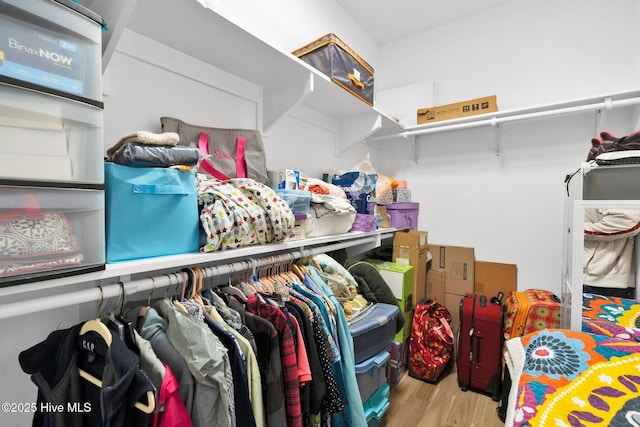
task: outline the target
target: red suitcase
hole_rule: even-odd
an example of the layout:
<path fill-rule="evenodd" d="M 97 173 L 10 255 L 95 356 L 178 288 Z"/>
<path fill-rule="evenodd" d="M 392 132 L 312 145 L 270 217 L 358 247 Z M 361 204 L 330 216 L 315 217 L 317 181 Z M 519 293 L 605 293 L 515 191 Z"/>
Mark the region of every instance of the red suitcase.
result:
<path fill-rule="evenodd" d="M 502 307 L 500 298 L 489 298 L 484 295 L 466 294 L 460 301 L 460 325 L 458 333 L 458 348 L 456 358 L 456 363 L 458 383 L 463 392 L 472 389 L 491 395 L 494 401 L 498 401 L 500 397 L 502 341 Z"/>

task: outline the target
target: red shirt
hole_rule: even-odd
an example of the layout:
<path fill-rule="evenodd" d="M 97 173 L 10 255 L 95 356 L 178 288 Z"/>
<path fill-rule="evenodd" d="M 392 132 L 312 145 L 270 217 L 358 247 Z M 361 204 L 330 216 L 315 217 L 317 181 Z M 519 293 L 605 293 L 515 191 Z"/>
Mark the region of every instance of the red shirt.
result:
<path fill-rule="evenodd" d="M 288 323 L 287 318 L 280 308 L 260 301 L 256 295 L 248 295 L 247 310 L 267 320 L 273 324 L 278 334 L 279 342 L 285 393 L 285 409 L 288 427 L 302 427 L 302 421 L 296 352 L 293 334 Z"/>

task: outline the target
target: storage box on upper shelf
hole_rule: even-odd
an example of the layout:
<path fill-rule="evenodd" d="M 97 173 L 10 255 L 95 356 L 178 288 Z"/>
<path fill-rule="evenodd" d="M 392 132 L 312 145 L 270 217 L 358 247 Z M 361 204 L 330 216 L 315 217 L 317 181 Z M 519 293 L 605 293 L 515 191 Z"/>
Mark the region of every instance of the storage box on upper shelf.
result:
<path fill-rule="evenodd" d="M 328 76 L 331 80 L 372 107 L 374 102 L 374 68 L 338 37 L 330 33 L 292 52 L 293 54 Z"/>
<path fill-rule="evenodd" d="M 274 191 L 276 191 L 277 195 L 285 201 L 289 206 L 291 210 L 294 214 L 309 214 L 310 204 L 311 198 L 312 196 L 310 192 L 305 190 L 283 189 L 278 189 Z"/>
<path fill-rule="evenodd" d="M 199 231 L 201 227 L 198 209 L 195 171 L 185 172 L 176 169 L 162 168 L 134 168 L 111 163 L 105 163 L 106 237 L 106 259 L 108 263 L 144 258 L 184 253 L 197 253 L 199 249 Z"/>
<path fill-rule="evenodd" d="M 0 0 L 0 76 L 4 81 L 25 83 L 33 88 L 100 102 L 102 98 L 101 81 L 101 58 L 102 20 L 98 15 L 79 5 L 66 0 L 51 1 L 47 0 Z"/>
<path fill-rule="evenodd" d="M 23 89 L 16 86 L 0 83 L 0 179 L 98 184 L 103 184 L 103 134 L 102 130 L 103 114 L 100 108 L 56 96 Z"/>
<path fill-rule="evenodd" d="M 4 185 L 0 184 L 0 265 L 0 286 L 4 286 L 46 279 L 63 275 L 77 274 L 104 268 L 105 250 L 104 239 L 104 192 L 100 190 L 76 189 Z"/>
<path fill-rule="evenodd" d="M 390 223 L 391 227 L 400 229 L 409 228 L 416 229 L 418 224 L 419 203 L 412 202 L 408 203 L 394 203 L 386 206 L 387 213 L 390 215 Z"/>
<path fill-rule="evenodd" d="M 439 121 L 467 117 L 497 111 L 497 99 L 496 95 L 486 97 L 473 99 L 456 103 L 426 108 L 417 109 L 417 124 L 426 124 Z"/>

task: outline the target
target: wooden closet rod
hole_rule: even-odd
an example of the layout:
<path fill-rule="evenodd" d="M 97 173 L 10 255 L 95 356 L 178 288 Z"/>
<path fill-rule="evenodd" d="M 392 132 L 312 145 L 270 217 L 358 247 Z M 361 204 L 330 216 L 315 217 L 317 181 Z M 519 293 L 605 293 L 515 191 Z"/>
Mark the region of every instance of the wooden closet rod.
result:
<path fill-rule="evenodd" d="M 102 286 L 102 293 L 97 286 L 86 289 L 80 290 L 4 304 L 0 304 L 0 320 L 39 312 L 54 309 L 92 302 L 98 302 L 102 298 L 107 299 L 121 296 L 123 292 L 123 287 L 118 283 Z M 256 259 L 251 259 L 213 266 L 201 267 L 206 278 L 241 272 L 251 268 L 256 268 L 276 263 L 307 257 L 352 246 L 353 242 L 341 242 L 309 249 L 301 249 L 290 252 L 285 252 Z M 141 292 L 160 289 L 176 285 L 175 280 L 171 279 L 168 274 L 124 282 L 124 296 L 131 295 Z M 156 297 L 163 294 L 157 292 Z M 281 261 L 276 260 L 282 255 Z"/>

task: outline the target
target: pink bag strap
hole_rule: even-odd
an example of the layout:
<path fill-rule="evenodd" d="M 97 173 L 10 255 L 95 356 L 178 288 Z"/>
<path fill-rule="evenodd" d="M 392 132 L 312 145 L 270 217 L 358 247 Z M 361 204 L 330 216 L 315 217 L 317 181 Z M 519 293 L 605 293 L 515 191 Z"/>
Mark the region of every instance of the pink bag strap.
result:
<path fill-rule="evenodd" d="M 215 178 L 221 180 L 229 180 L 230 178 L 217 169 L 210 163 L 208 159 L 206 159 L 201 163 L 201 167 L 208 173 Z M 208 142 L 208 134 L 201 132 L 199 136 L 198 147 L 202 153 L 209 154 Z"/>
<path fill-rule="evenodd" d="M 439 317 L 439 320 L 443 326 L 447 334 L 446 338 L 445 336 L 444 336 L 439 328 L 435 328 L 435 331 L 444 342 L 450 345 L 453 345 L 454 341 L 454 335 L 452 330 L 447 320 L 443 317 Z"/>
<path fill-rule="evenodd" d="M 239 178 L 247 178 L 247 171 L 245 155 L 246 143 L 246 138 L 243 136 L 237 136 L 236 153 L 236 176 Z M 229 177 L 217 169 L 206 159 L 201 164 L 201 166 L 204 170 L 215 178 L 221 180 L 227 180 L 231 178 Z M 199 136 L 198 146 L 201 152 L 206 154 L 210 154 L 209 152 L 208 135 L 202 131 Z"/>
<path fill-rule="evenodd" d="M 247 178 L 247 170 L 245 156 L 246 138 L 243 136 L 238 136 L 237 140 L 236 153 L 236 173 L 238 178 Z"/>

